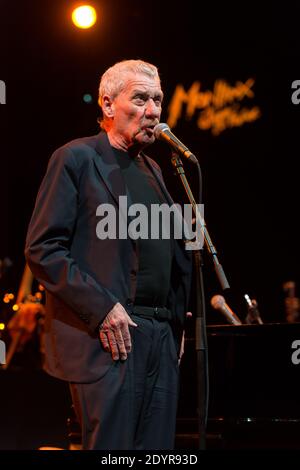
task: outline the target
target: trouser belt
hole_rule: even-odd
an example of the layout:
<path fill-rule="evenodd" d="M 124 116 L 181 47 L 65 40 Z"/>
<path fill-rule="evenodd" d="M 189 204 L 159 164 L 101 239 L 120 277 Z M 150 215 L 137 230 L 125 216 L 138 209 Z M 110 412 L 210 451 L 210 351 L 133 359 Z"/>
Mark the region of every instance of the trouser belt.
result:
<path fill-rule="evenodd" d="M 168 320 L 170 321 L 174 319 L 174 317 L 169 309 L 168 309 L 164 307 L 156 307 L 140 306 L 134 305 L 133 308 L 132 313 L 138 316 L 145 318 L 153 318 L 161 321 Z"/>

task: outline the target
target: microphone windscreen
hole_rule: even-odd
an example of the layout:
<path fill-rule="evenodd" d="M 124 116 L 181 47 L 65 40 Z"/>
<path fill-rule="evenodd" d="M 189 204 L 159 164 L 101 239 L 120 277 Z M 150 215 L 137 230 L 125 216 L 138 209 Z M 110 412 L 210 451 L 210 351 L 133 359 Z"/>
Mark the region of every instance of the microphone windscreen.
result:
<path fill-rule="evenodd" d="M 170 130 L 169 126 L 165 123 L 158 123 L 154 128 L 154 135 L 156 139 L 160 139 L 161 135 L 162 132 L 166 131 L 170 131 Z"/>
<path fill-rule="evenodd" d="M 211 299 L 211 304 L 213 308 L 217 309 L 221 307 L 225 304 L 225 300 L 223 296 L 219 295 L 214 295 Z"/>

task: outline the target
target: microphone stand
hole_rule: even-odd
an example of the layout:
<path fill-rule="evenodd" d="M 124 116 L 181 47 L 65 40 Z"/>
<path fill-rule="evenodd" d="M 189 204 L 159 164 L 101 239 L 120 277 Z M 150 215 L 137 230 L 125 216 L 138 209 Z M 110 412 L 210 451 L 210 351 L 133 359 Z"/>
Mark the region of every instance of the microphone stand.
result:
<path fill-rule="evenodd" d="M 203 259 L 200 248 L 193 250 L 194 263 L 196 272 L 196 314 L 195 337 L 195 344 L 197 363 L 197 401 L 199 445 L 200 450 L 206 449 L 206 432 L 208 409 L 209 382 L 208 365 L 208 354 L 206 330 L 205 298 L 202 266 L 203 268 Z M 193 212 L 199 224 L 206 248 L 212 257 L 217 277 L 223 290 L 230 287 L 222 267 L 217 258 L 217 252 L 212 242 L 206 227 L 205 222 L 200 213 L 189 184 L 186 178 L 182 162 L 179 156 L 176 152 L 172 152 L 172 157 L 171 162 L 180 178 L 193 210 Z M 201 171 L 199 162 L 197 163 L 199 174 L 201 176 Z"/>

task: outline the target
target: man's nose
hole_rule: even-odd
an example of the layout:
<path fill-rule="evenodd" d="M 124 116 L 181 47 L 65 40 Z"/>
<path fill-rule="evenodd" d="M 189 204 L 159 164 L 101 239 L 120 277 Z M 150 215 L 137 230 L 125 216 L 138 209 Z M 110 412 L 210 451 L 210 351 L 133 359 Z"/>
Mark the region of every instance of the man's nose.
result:
<path fill-rule="evenodd" d="M 145 114 L 147 115 L 145 116 L 150 116 L 159 117 L 161 112 L 161 107 L 157 105 L 153 99 L 149 99 L 147 102 Z"/>

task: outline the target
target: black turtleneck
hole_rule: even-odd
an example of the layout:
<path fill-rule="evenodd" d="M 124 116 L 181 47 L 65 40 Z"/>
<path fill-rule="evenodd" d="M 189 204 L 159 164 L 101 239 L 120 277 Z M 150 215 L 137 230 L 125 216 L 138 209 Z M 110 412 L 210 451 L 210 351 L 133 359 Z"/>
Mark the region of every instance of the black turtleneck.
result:
<path fill-rule="evenodd" d="M 150 216 L 152 204 L 161 204 L 167 202 L 159 185 L 154 175 L 142 156 L 132 157 L 126 152 L 113 148 L 116 158 L 121 170 L 129 193 L 133 204 L 138 203 L 144 204 L 148 210 L 148 239 L 138 239 L 137 243 L 139 259 L 139 267 L 137 277 L 137 286 L 134 303 L 138 305 L 165 307 L 170 285 L 170 281 L 172 258 L 172 240 L 162 239 L 161 234 L 158 239 L 151 239 L 151 223 Z"/>

